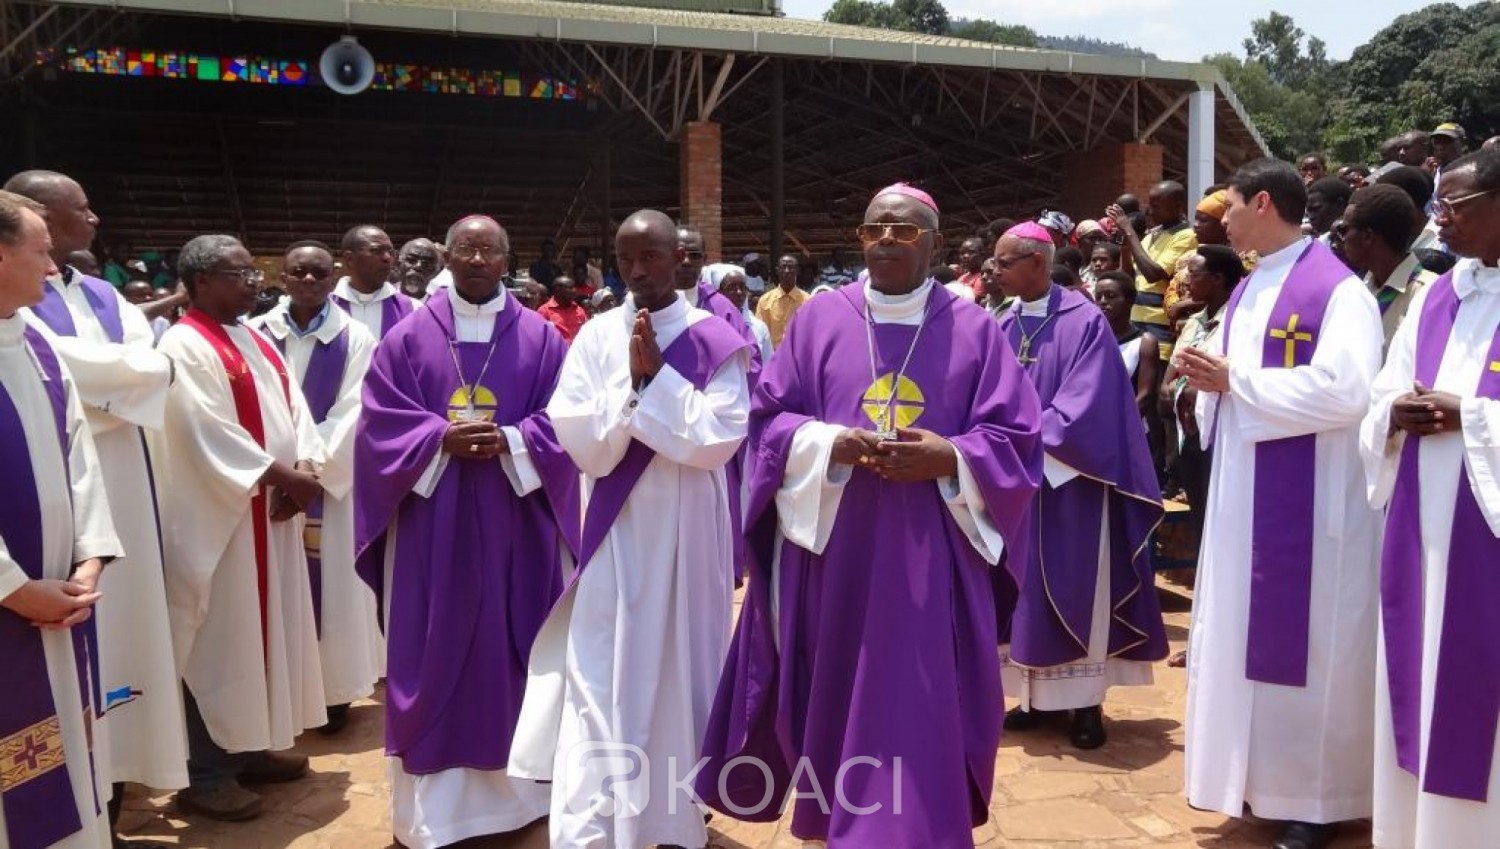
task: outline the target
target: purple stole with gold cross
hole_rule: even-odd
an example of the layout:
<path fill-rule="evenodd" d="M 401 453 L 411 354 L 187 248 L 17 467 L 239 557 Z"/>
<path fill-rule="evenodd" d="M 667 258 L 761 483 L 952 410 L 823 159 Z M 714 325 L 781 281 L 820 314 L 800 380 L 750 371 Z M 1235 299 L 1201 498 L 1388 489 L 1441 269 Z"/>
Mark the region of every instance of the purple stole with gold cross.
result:
<path fill-rule="evenodd" d="M 1422 788 L 1426 793 L 1485 803 L 1500 714 L 1500 619 L 1494 611 L 1500 597 L 1500 541 L 1491 530 L 1476 500 L 1466 468 L 1460 476 L 1454 505 L 1441 630 L 1437 651 L 1435 685 Z M 1392 719 L 1398 766 L 1415 775 L 1421 775 L 1421 703 L 1425 611 L 1420 500 L 1441 495 L 1421 492 L 1419 466 L 1421 435 L 1406 434 L 1387 518 L 1381 568 L 1381 603 Z M 1450 271 L 1432 284 L 1418 322 L 1414 378 L 1428 386 L 1434 385 L 1460 304 Z M 1498 331 L 1490 344 L 1474 397 L 1500 401 L 1500 335 Z"/>
<path fill-rule="evenodd" d="M 83 820 L 74 797 L 66 765 L 61 723 L 58 716 L 43 643 L 43 631 L 10 611 L 0 609 L 0 656 L 4 656 L 7 693 L 0 701 L 0 806 L 4 812 L 7 845 L 13 849 L 41 849 L 81 830 Z M 7 459 L 0 467 L 0 533 L 11 557 L 33 581 L 45 577 L 43 529 L 39 490 L 20 413 L 9 394 L 0 390 L 0 442 Z M 66 469 L 68 454 L 66 390 L 56 356 L 39 331 L 28 326 L 25 339 L 38 364 L 56 424 L 58 445 Z M 93 692 L 89 661 L 93 620 L 72 629 L 86 727 L 92 720 Z M 74 752 L 74 758 L 92 754 Z"/>
<path fill-rule="evenodd" d="M 1306 687 L 1310 628 L 1314 530 L 1314 498 L 1317 433 L 1256 443 L 1251 548 L 1251 575 L 1245 675 L 1249 680 L 1294 687 Z M 1352 272 L 1322 243 L 1314 239 L 1298 258 L 1278 294 L 1264 336 L 1261 369 L 1293 368 L 1310 364 L 1320 340 L 1325 313 L 1334 291 Z M 1249 282 L 1241 284 L 1229 301 L 1223 324 L 1226 348 L 1239 302 Z"/>
<path fill-rule="evenodd" d="M 337 402 L 347 362 L 349 343 L 349 330 L 347 324 L 333 339 L 326 342 L 316 341 L 306 370 L 300 382 L 300 387 L 314 422 L 321 425 Z M 307 559 L 316 631 L 321 638 L 322 575 L 321 540 L 324 495 L 320 492 L 305 510 L 304 547 Z M 286 355 L 286 340 L 269 333 L 284 359 Z M 290 334 L 291 317 L 288 313 L 287 320 Z"/>

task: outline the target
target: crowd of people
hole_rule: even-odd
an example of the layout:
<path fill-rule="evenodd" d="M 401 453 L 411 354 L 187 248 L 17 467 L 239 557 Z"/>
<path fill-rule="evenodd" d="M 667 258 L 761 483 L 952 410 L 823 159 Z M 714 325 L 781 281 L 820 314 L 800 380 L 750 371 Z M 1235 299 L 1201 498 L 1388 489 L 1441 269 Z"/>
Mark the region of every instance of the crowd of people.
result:
<path fill-rule="evenodd" d="M 1427 849 L 1488 846 L 1499 832 L 1499 600 L 1500 312 L 1500 150 L 1466 151 L 1462 128 L 1447 124 L 1393 143 L 1379 167 L 1254 160 L 1199 199 L 1169 180 L 1076 223 L 1060 211 L 993 223 L 950 246 L 933 196 L 902 182 L 875 192 L 856 231 L 864 260 L 710 262 L 701 232 L 652 209 L 625 218 L 602 270 L 581 247 L 564 268 L 551 241 L 524 274 L 501 223 L 477 214 L 400 248 L 375 224 L 352 227 L 336 247 L 309 239 L 287 245 L 269 282 L 246 245 L 228 235 L 200 235 L 169 255 L 94 263 L 98 221 L 79 182 L 53 171 L 17 173 L 0 198 L 0 600 L 7 696 L 0 710 L 0 848 L 148 847 L 115 833 L 125 782 L 173 790 L 182 812 L 234 822 L 263 812 L 255 785 L 305 776 L 299 734 L 338 735 L 382 679 L 393 833 L 403 847 L 437 847 L 546 820 L 553 847 L 705 847 L 710 816 L 789 821 L 797 840 L 836 847 L 964 847 L 987 816 L 1001 731 L 1063 734 L 1079 750 L 1108 745 L 1104 706 L 1110 687 L 1149 685 L 1168 651 L 1151 556 L 1166 497 L 1185 500 L 1202 538 L 1188 651 L 1185 786 L 1192 807 L 1286 822 L 1274 849 L 1323 849 L 1343 822 L 1373 817 L 1375 846 Z"/>

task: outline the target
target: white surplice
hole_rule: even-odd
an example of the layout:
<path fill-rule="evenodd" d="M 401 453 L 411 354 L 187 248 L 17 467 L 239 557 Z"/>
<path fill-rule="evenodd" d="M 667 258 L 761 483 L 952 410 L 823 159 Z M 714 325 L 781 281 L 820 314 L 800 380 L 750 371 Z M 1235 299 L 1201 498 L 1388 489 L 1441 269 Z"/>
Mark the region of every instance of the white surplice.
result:
<path fill-rule="evenodd" d="M 348 315 L 363 327 L 378 341 L 382 337 L 384 313 L 384 301 L 389 298 L 402 298 L 414 309 L 422 307 L 422 303 L 402 293 L 395 285 L 388 282 L 372 293 L 368 294 L 359 291 L 353 287 L 348 276 L 337 280 L 333 294 L 349 303 Z"/>
<path fill-rule="evenodd" d="M 153 455 L 166 458 L 157 479 L 166 551 L 166 588 L 175 655 L 181 676 L 195 697 L 213 741 L 228 752 L 290 749 L 298 732 L 326 724 L 325 702 L 303 540 L 304 517 L 267 523 L 267 587 L 264 649 L 250 502 L 260 479 L 274 458 L 289 466 L 302 459 L 323 461 L 323 447 L 301 394 L 293 383 L 289 413 L 281 379 L 243 324 L 225 325 L 229 338 L 248 365 L 258 393 L 266 444 L 263 450 L 240 423 L 223 362 L 213 347 L 198 331 L 180 322 L 164 335 L 158 348 L 175 361 L 177 378 L 169 395 L 161 449 Z"/>
<path fill-rule="evenodd" d="M 1311 364 L 1289 369 L 1261 369 L 1263 342 L 1271 312 L 1294 263 L 1309 243 L 1305 238 L 1264 257 L 1247 281 L 1227 341 L 1231 389 L 1225 396 L 1200 392 L 1197 412 L 1204 443 L 1215 451 L 1191 623 L 1186 731 L 1186 790 L 1191 806 L 1241 817 L 1247 803 L 1261 818 L 1325 823 L 1370 816 L 1379 517 L 1366 500 L 1358 443 L 1359 424 L 1368 406 L 1369 388 L 1380 365 L 1383 338 L 1377 306 L 1361 281 L 1350 274 L 1332 293 Z M 1256 442 L 1316 433 L 1313 539 L 1310 628 L 1306 688 L 1253 682 L 1246 677 Z"/>
<path fill-rule="evenodd" d="M 656 452 L 579 581 L 560 599 L 533 646 L 527 692 L 511 756 L 511 774 L 553 780 L 550 825 L 552 846 L 633 849 L 659 843 L 701 848 L 707 839 L 703 817 L 687 788 L 675 786 L 695 765 L 730 637 L 733 541 L 725 467 L 747 434 L 750 399 L 747 383 L 748 349 L 729 359 L 701 392 L 669 366 L 662 369 L 640 393 L 632 389 L 628 348 L 637 310 L 630 295 L 621 308 L 585 324 L 572 344 L 548 412 L 559 440 L 583 472 L 586 500 L 597 480 L 614 471 L 635 438 Z M 679 298 L 651 316 L 657 342 L 663 351 L 692 324 L 716 318 Z M 646 758 L 645 779 L 608 785 L 632 756 Z M 613 795 L 620 801 L 612 818 L 593 807 Z M 650 794 L 643 810 L 633 810 L 643 786 Z"/>
<path fill-rule="evenodd" d="M 399 843 L 409 849 L 432 849 L 476 837 L 513 831 L 547 815 L 551 788 L 529 779 L 511 777 L 505 770 L 482 770 L 458 767 L 429 774 L 407 774 L 399 758 L 389 758 L 388 763 L 392 794 L 392 830 Z M 446 286 L 433 296 L 448 298 L 453 310 L 457 342 L 487 344 L 492 340 L 495 322 L 511 297 L 502 286 L 494 299 L 478 305 L 465 301 L 452 286 Z M 500 462 L 517 497 L 525 497 L 541 487 L 541 479 L 518 428 L 504 425 L 501 429 L 510 453 L 500 455 Z M 450 461 L 450 455 L 440 450 L 413 489 L 417 496 L 428 499 L 434 493 Z M 387 530 L 384 598 L 393 599 L 390 578 L 396 548 L 397 522 Z"/>
<path fill-rule="evenodd" d="M 25 342 L 23 317 L 0 318 L 0 385 L 17 409 L 26 437 L 26 447 L 37 483 L 42 529 L 43 577 L 66 581 L 74 564 L 96 557 L 115 557 L 122 553 L 114 530 L 93 441 L 76 388 L 63 365 L 63 378 L 69 385 L 67 426 L 70 451 L 66 468 L 58 445 L 57 423 L 41 369 Z M 101 804 L 111 796 L 108 777 L 92 770 L 71 632 L 64 630 L 41 631 L 46 664 L 66 756 L 65 766 L 82 823 L 81 830 L 54 844 L 48 849 L 109 849 L 112 837 L 105 811 L 93 816 L 96 797 Z M 7 597 L 28 581 L 27 575 L 9 555 L 4 539 L 0 539 L 0 598 Z M 93 739 L 99 749 L 107 748 L 107 731 L 96 724 Z M 0 849 L 9 849 L 4 812 L 0 807 Z M 7 609 L 0 609 L 0 616 L 16 616 Z M 0 686 L 10 684 L 0 673 Z M 4 446 L 8 450 L 20 450 L 22 446 Z"/>
<path fill-rule="evenodd" d="M 329 344 L 343 332 L 349 333 L 344 371 L 337 398 L 324 420 L 316 425 L 326 451 L 320 477 L 324 489 L 321 527 L 315 535 L 321 558 L 321 634 L 319 640 L 325 699 L 329 705 L 343 705 L 371 695 L 384 667 L 384 646 L 380 633 L 374 592 L 355 572 L 353 483 L 354 471 L 354 432 L 361 411 L 363 382 L 377 341 L 368 331 L 333 304 L 328 307 L 325 320 L 314 332 L 302 336 L 292 331 L 286 302 L 249 323 L 285 346 L 285 357 L 299 386 L 304 381 L 311 357 L 319 344 Z"/>
<path fill-rule="evenodd" d="M 1455 496 L 1463 479 L 1471 487 L 1493 533 L 1500 537 L 1500 401 L 1473 397 L 1500 320 L 1500 269 L 1480 267 L 1475 259 L 1461 259 L 1454 270 L 1454 284 L 1460 303 L 1432 390 L 1461 396 L 1461 431 L 1422 437 L 1419 453 L 1424 598 L 1420 727 L 1425 741 L 1430 726 L 1445 605 Z M 1382 628 L 1378 646 L 1376 702 L 1374 844 L 1381 849 L 1451 849 L 1494 845 L 1500 838 L 1500 746 L 1492 755 L 1487 804 L 1421 792 L 1419 779 L 1397 765 Z M 1370 411 L 1360 432 L 1373 505 L 1385 508 L 1391 496 L 1406 433 L 1388 437 L 1391 403 L 1413 389 L 1418 321 L 1431 286 L 1418 292 L 1390 348 L 1387 363 L 1375 383 Z"/>
<path fill-rule="evenodd" d="M 1028 710 L 1059 711 L 1102 705 L 1110 686 L 1150 686 L 1154 681 L 1152 663 L 1109 657 L 1109 639 L 1112 615 L 1111 594 L 1112 553 L 1109 500 L 1112 489 L 1107 486 L 1101 488 L 1102 505 L 1097 559 L 1096 587 L 1091 610 L 1090 631 L 1086 655 L 1074 662 L 1047 667 L 1026 667 L 1012 661 L 1008 644 L 1001 649 L 1003 691 L 1017 698 L 1020 706 Z M 1044 458 L 1044 474 L 1047 488 L 1057 489 L 1079 476 L 1079 471 L 1048 454 Z M 1031 301 L 1021 301 L 1021 315 L 1046 318 L 1050 295 Z M 1128 372 L 1133 372 L 1138 362 L 1142 336 L 1126 344 L 1135 346 L 1136 362 L 1132 363 L 1121 345 Z M 1062 525 L 1057 532 L 1070 533 L 1076 529 Z"/>
<path fill-rule="evenodd" d="M 79 284 L 65 285 L 61 276 L 53 276 L 46 284 L 61 294 L 73 321 L 77 336 L 60 337 L 26 309 L 27 321 L 45 335 L 71 374 L 87 416 L 124 555 L 106 570 L 99 584 L 103 597 L 96 607 L 102 686 L 109 712 L 100 722 L 110 728 L 108 749 L 100 769 L 112 781 L 132 781 L 164 790 L 187 786 L 187 751 L 181 693 L 168 625 L 157 511 L 145 431 L 161 431 L 171 376 L 170 360 L 154 349 L 155 335 L 142 312 L 117 294 L 124 342 L 112 343 Z"/>

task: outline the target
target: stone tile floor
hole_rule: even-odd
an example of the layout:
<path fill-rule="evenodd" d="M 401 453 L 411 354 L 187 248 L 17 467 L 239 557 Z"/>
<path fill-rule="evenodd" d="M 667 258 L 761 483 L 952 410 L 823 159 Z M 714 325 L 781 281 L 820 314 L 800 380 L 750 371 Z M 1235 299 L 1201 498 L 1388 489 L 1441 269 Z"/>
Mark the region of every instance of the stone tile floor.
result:
<path fill-rule="evenodd" d="M 1252 849 L 1269 846 L 1277 831 L 1274 824 L 1190 810 L 1181 795 L 1185 672 L 1159 664 L 1153 688 L 1116 688 L 1105 706 L 1110 743 L 1093 753 L 1072 750 L 1060 728 L 1005 735 L 997 762 L 991 820 L 973 832 L 979 849 L 1067 847 L 1074 849 L 1153 847 L 1157 849 Z M 325 739 L 314 733 L 300 739 L 298 749 L 311 757 L 313 775 L 301 781 L 265 789 L 266 814 L 242 825 L 219 823 L 176 813 L 169 795 L 132 788 L 121 823 L 128 836 L 203 849 L 399 849 L 390 835 L 386 767 L 381 751 L 381 704 L 367 700 L 354 706 L 350 724 L 337 739 Z M 742 823 L 719 816 L 711 823 L 710 840 L 715 849 L 796 849 L 799 844 L 781 825 Z M 1164 581 L 1161 596 L 1174 651 L 1184 645 L 1188 620 L 1188 591 Z M 496 849 L 546 849 L 544 822 L 517 833 L 467 842 L 463 846 Z M 1362 849 L 1370 845 L 1368 824 L 1347 829 L 1336 845 L 1340 849 Z"/>

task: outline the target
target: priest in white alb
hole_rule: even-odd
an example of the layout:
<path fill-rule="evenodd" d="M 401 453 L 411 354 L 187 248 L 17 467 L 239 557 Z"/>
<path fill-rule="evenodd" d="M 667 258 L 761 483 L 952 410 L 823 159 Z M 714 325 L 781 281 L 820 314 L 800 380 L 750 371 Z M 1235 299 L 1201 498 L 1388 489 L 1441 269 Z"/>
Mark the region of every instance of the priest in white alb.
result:
<path fill-rule="evenodd" d="M 641 210 L 623 221 L 615 239 L 619 266 L 630 290 L 623 307 L 585 325 L 570 347 L 548 413 L 559 441 L 583 473 L 586 493 L 579 569 L 544 625 L 532 649 L 528 686 L 510 757 L 510 775 L 552 780 L 551 846 L 638 849 L 660 843 L 699 848 L 708 842 L 704 821 L 689 782 L 729 641 L 733 585 L 734 527 L 726 466 L 746 436 L 750 403 L 748 342 L 726 322 L 688 304 L 674 288 L 675 271 L 682 257 L 672 220 L 659 211 Z M 635 781 L 616 781 L 632 771 L 640 772 Z"/>
<path fill-rule="evenodd" d="M 1201 809 L 1287 822 L 1274 849 L 1324 849 L 1341 822 L 1370 816 L 1378 516 L 1366 502 L 1357 433 L 1381 359 L 1383 337 L 1378 309 L 1366 288 L 1323 244 L 1300 234 L 1307 191 L 1289 164 L 1265 158 L 1240 167 L 1229 184 L 1226 223 L 1235 250 L 1256 250 L 1262 261 L 1230 298 L 1220 343 L 1209 350 L 1185 349 L 1174 354 L 1179 370 L 1199 393 L 1198 418 L 1205 449 L 1213 444 L 1214 458 L 1190 634 L 1185 787 L 1189 804 Z"/>
<path fill-rule="evenodd" d="M 372 225 L 357 225 L 346 232 L 342 240 L 340 258 L 348 274 L 337 281 L 332 294 L 333 302 L 369 331 L 378 341 L 400 321 L 421 305 L 389 281 L 391 267 L 396 255 L 392 240 L 383 230 Z"/>
<path fill-rule="evenodd" d="M 95 763 L 114 784 L 111 820 L 117 820 L 127 780 L 163 790 L 187 786 L 187 755 L 182 704 L 167 619 L 158 516 L 145 432 L 161 430 L 172 371 L 170 359 L 154 349 L 155 335 L 143 314 L 105 281 L 67 265 L 67 256 L 92 244 L 98 223 L 82 187 L 66 175 L 48 171 L 25 171 L 6 181 L 7 188 L 45 205 L 53 259 L 61 273 L 48 277 L 42 301 L 30 307 L 28 320 L 45 334 L 71 373 L 87 415 L 124 556 L 112 563 L 99 583 L 103 597 L 95 614 L 99 633 L 103 723 L 110 727 L 109 744 Z"/>
<path fill-rule="evenodd" d="M 318 242 L 296 242 L 283 255 L 281 283 L 289 298 L 249 324 L 270 338 L 291 369 L 324 444 L 326 456 L 319 475 L 325 493 L 308 507 L 304 536 L 329 722 L 319 730 L 326 736 L 337 733 L 348 721 L 350 702 L 370 696 L 384 669 L 384 644 L 380 637 L 374 592 L 355 573 L 353 485 L 355 428 L 361 413 L 361 394 L 376 342 L 364 327 L 333 305 L 329 297 L 334 281 L 334 260 L 330 248 Z"/>
<path fill-rule="evenodd" d="M 1376 700 L 1374 845 L 1380 849 L 1450 849 L 1496 845 L 1500 838 L 1500 748 L 1496 744 L 1500 707 L 1500 478 L 1500 151 L 1484 151 L 1455 160 L 1446 169 L 1433 208 L 1442 241 L 1461 258 L 1452 270 L 1418 292 L 1394 338 L 1361 433 L 1373 504 L 1388 509 L 1381 565 L 1381 625 Z"/>
<path fill-rule="evenodd" d="M 243 784 L 291 780 L 306 773 L 307 758 L 286 753 L 299 733 L 327 722 L 301 514 L 322 491 L 313 470 L 324 452 L 310 413 L 281 356 L 266 338 L 239 321 L 253 304 L 260 276 L 247 249 L 231 236 L 211 235 L 191 239 L 180 252 L 179 273 L 194 306 L 162 337 L 159 348 L 174 360 L 178 377 L 170 393 L 158 457 L 166 459 L 157 483 L 163 507 L 167 595 L 176 659 L 182 677 L 189 741 L 189 787 L 176 796 L 179 808 L 222 820 L 248 819 L 261 811 L 261 798 Z"/>
<path fill-rule="evenodd" d="M 0 710 L 0 849 L 108 849 L 112 837 L 102 803 L 109 799 L 110 785 L 95 770 L 91 748 L 105 745 L 93 727 L 98 689 L 90 658 L 97 647 L 90 613 L 100 597 L 96 587 L 104 562 L 120 554 L 87 421 L 72 380 L 44 335 L 25 321 L 17 310 L 42 300 L 44 278 L 55 272 L 40 203 L 0 190 L 0 451 L 6 459 L 0 466 L 0 685 L 5 688 Z"/>

